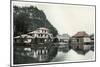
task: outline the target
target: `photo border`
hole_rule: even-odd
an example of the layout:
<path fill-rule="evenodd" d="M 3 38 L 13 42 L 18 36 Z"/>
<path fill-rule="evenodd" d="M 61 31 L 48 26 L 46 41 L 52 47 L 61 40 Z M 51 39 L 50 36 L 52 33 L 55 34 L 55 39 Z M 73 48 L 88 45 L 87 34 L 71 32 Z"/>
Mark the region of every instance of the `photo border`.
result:
<path fill-rule="evenodd" d="M 78 63 L 91 62 L 96 62 L 96 10 L 96 5 L 92 5 L 82 4 L 77 4 L 67 3 L 63 3 L 51 2 L 47 2 L 33 1 L 29 1 L 15 0 L 10 0 L 10 65 L 11 67 L 16 66 L 14 67 L 19 66 L 33 66 L 42 65 L 46 65 L 59 64 L 65 64 L 74 63 Z M 68 5 L 81 6 L 90 6 L 95 8 L 95 23 L 94 27 L 95 25 L 94 29 L 95 27 L 94 31 L 95 29 L 94 34 L 95 32 L 94 41 L 94 45 L 95 59 L 94 57 L 95 60 L 89 61 L 77 61 L 73 62 L 75 61 L 71 62 L 63 62 L 65 61 L 61 62 L 51 62 L 41 63 L 37 63 L 23 64 L 15 64 L 17 65 L 13 64 L 13 59 L 12 61 L 13 55 L 12 57 L 13 53 L 12 51 L 13 49 L 13 45 L 12 41 L 13 37 L 13 32 L 12 34 L 13 30 L 12 32 L 13 28 L 12 23 L 13 25 L 12 18 L 13 20 L 12 13 L 12 5 L 13 7 L 12 3 L 13 1 L 20 2 L 29 2 L 40 3 L 53 4 L 57 4 Z"/>

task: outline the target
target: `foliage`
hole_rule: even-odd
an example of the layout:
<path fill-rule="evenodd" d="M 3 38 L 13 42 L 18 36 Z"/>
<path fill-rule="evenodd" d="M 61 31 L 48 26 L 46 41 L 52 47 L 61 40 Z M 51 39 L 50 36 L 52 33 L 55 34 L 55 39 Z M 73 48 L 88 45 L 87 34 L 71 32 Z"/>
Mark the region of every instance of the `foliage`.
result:
<path fill-rule="evenodd" d="M 13 9 L 13 15 L 14 29 L 14 36 L 19 36 L 17 35 L 25 34 L 29 32 L 33 31 L 40 27 L 45 27 L 49 29 L 50 33 L 54 34 L 52 35 L 55 36 L 58 34 L 58 33 L 55 27 L 54 28 L 52 24 L 50 24 L 50 23 L 46 17 L 46 16 L 42 10 L 40 10 L 36 7 L 31 6 L 29 7 L 24 7 L 14 6 Z"/>

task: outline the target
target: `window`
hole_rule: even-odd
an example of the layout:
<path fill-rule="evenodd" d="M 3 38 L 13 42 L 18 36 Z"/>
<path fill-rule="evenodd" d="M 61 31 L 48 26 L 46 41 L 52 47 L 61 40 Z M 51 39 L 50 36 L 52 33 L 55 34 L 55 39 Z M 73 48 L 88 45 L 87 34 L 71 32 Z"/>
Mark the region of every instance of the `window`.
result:
<path fill-rule="evenodd" d="M 46 34 L 46 29 L 45 32 Z"/>
<path fill-rule="evenodd" d="M 38 34 L 39 37 L 42 37 L 40 36 L 42 35 Z"/>
<path fill-rule="evenodd" d="M 79 42 L 79 39 L 77 39 L 77 42 Z"/>

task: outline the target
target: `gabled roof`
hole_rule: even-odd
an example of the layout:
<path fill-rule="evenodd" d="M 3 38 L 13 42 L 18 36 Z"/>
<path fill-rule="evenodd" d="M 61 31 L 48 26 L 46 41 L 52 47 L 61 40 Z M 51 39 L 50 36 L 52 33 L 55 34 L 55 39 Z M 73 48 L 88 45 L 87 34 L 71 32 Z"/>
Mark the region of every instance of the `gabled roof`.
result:
<path fill-rule="evenodd" d="M 41 27 L 39 28 L 34 31 L 27 33 L 29 34 L 40 33 L 39 30 L 48 30 L 48 29 L 44 27 Z"/>
<path fill-rule="evenodd" d="M 26 34 L 22 34 L 24 35 L 13 37 L 16 38 L 26 38 L 24 37 L 29 38 L 34 38 L 31 36 Z"/>
<path fill-rule="evenodd" d="M 48 29 L 44 27 L 41 27 L 39 28 L 38 29 L 48 30 Z"/>
<path fill-rule="evenodd" d="M 89 36 L 86 32 L 82 31 L 78 32 L 73 36 L 71 37 L 88 37 Z"/>
<path fill-rule="evenodd" d="M 35 31 L 30 32 L 27 34 L 39 33 L 37 30 Z"/>

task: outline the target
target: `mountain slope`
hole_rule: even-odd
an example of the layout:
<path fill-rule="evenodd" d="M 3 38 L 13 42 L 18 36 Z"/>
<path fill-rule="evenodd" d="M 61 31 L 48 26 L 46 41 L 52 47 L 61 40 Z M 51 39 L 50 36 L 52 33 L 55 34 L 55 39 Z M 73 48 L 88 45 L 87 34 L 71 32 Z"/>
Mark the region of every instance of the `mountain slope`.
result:
<path fill-rule="evenodd" d="M 50 23 L 46 17 L 45 13 L 41 10 L 40 10 L 36 7 L 31 6 L 29 7 L 24 7 L 14 6 L 13 9 L 13 18 L 14 22 L 13 20 L 14 24 L 14 28 L 13 26 L 14 30 L 14 36 L 19 36 L 17 35 L 25 34 L 34 30 L 35 30 L 40 27 L 45 27 L 49 29 L 50 33 L 52 33 L 54 37 L 55 36 L 58 34 L 58 33 L 55 27 Z"/>

